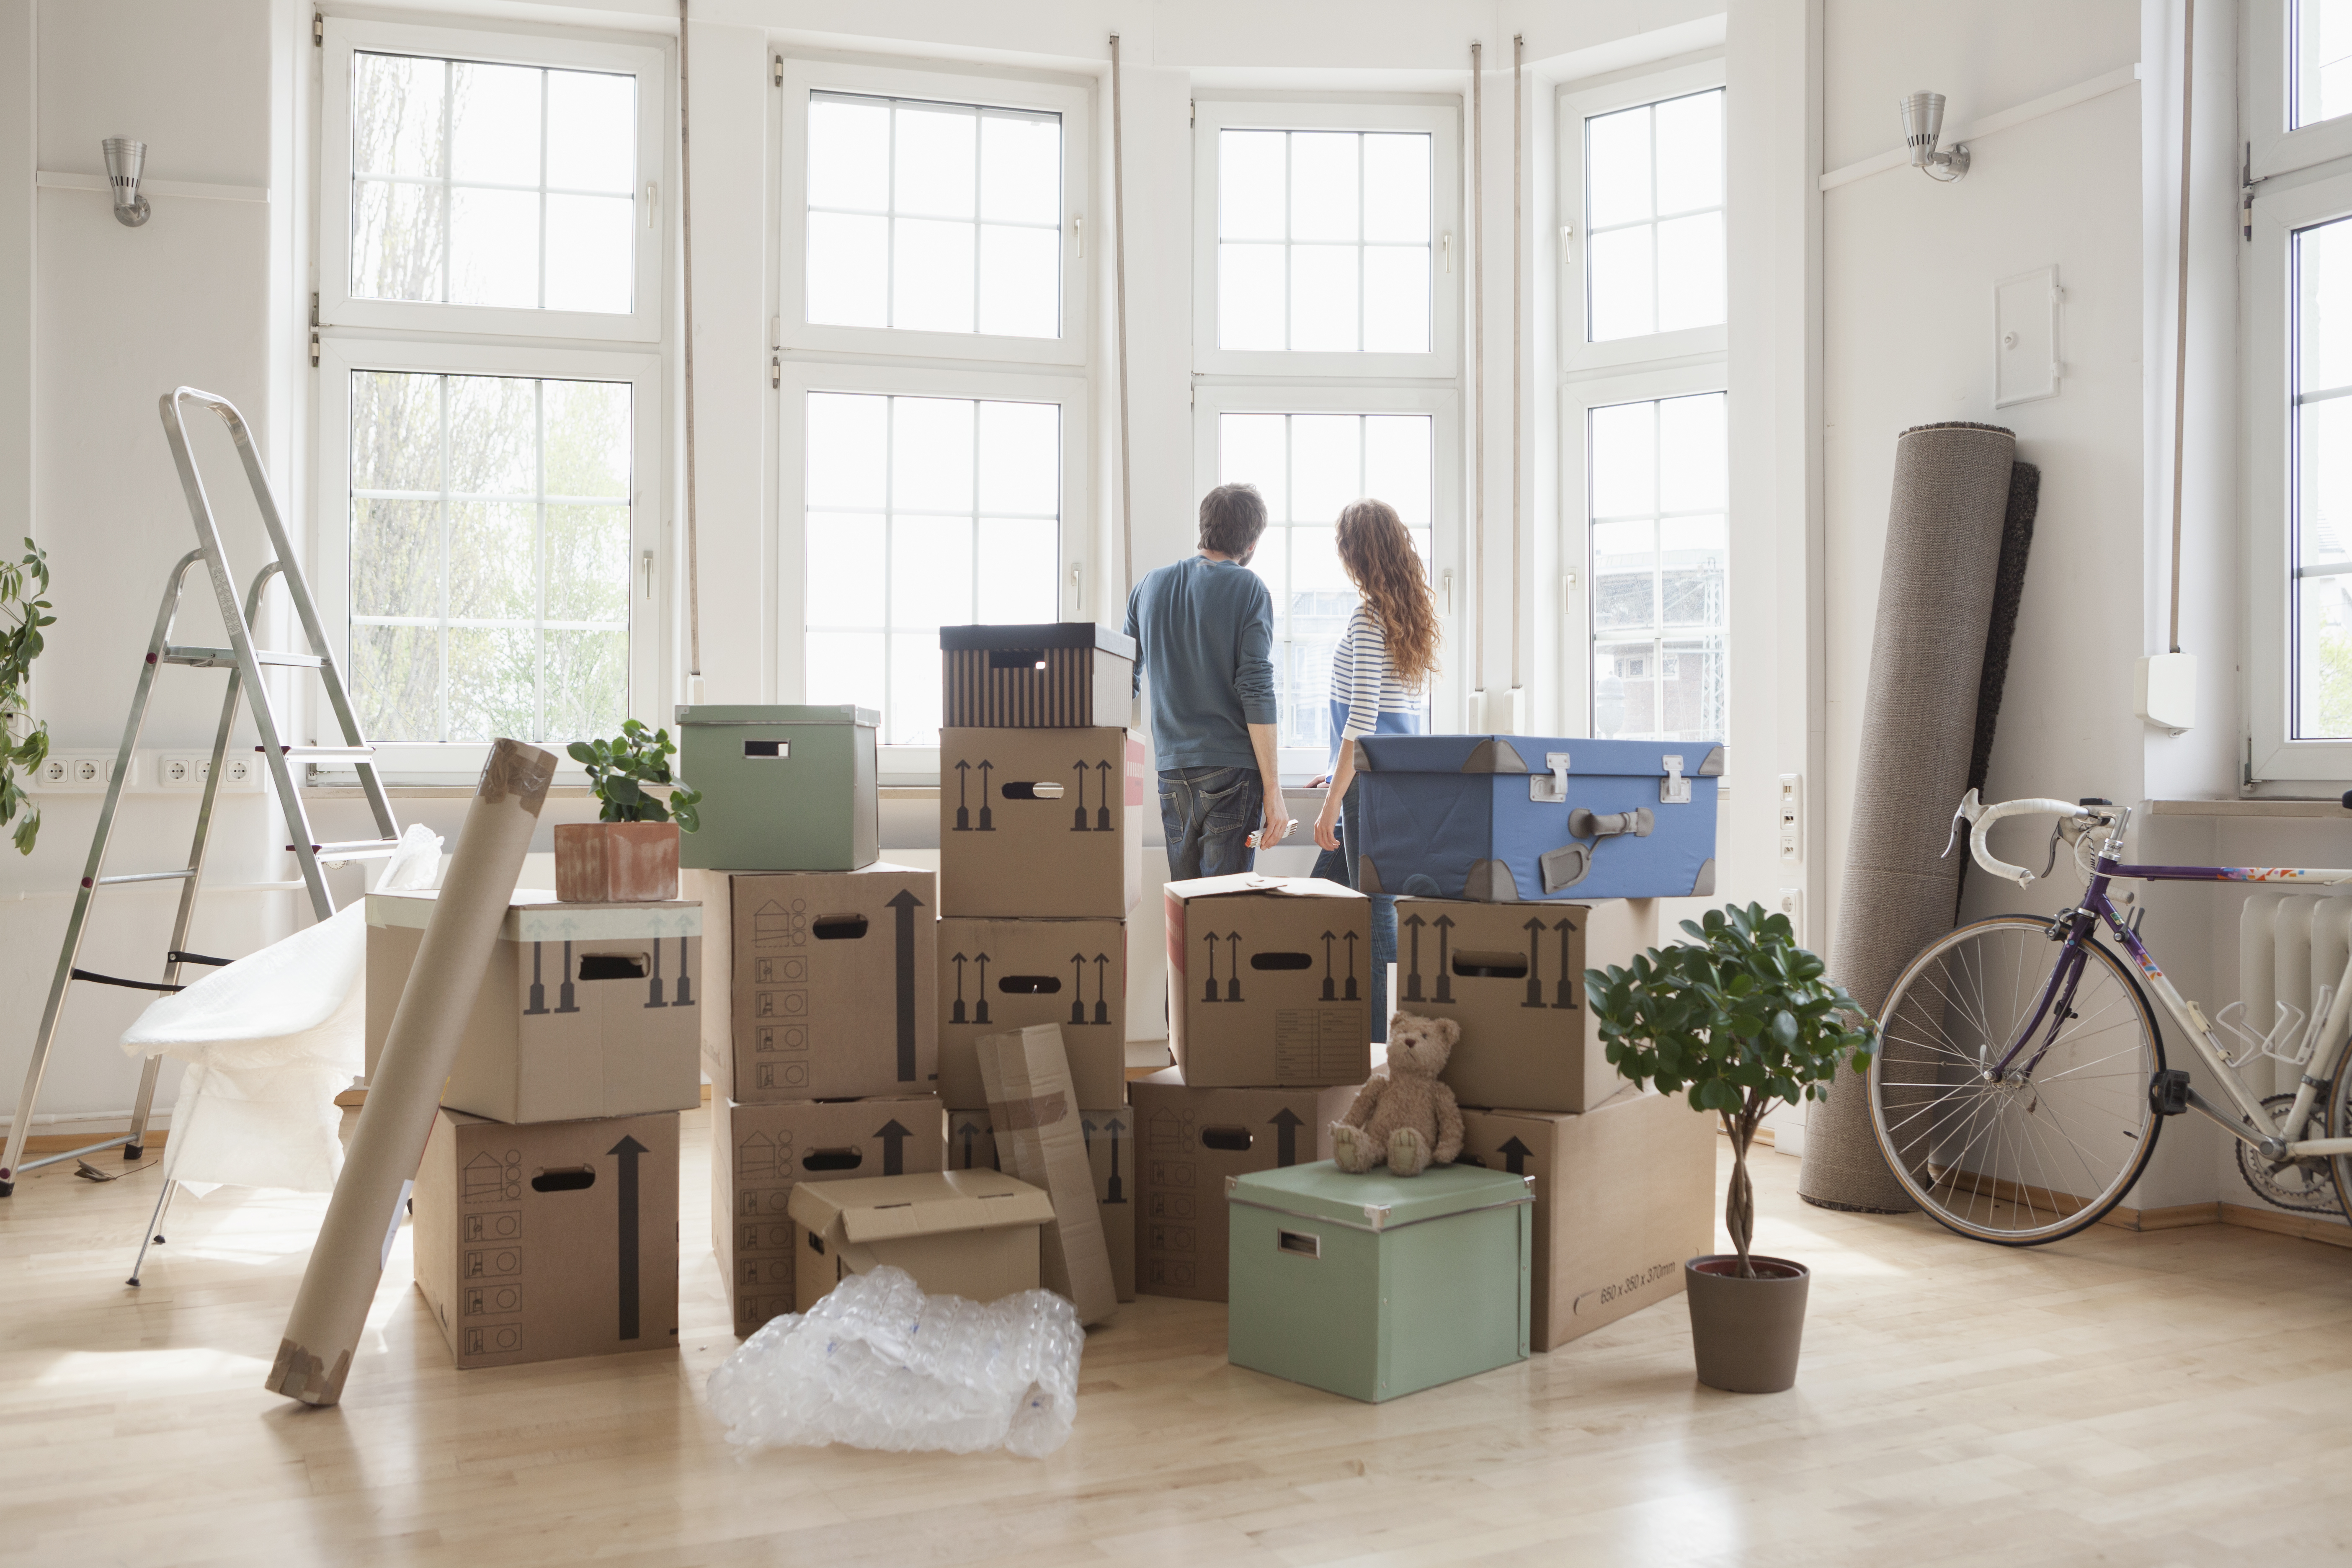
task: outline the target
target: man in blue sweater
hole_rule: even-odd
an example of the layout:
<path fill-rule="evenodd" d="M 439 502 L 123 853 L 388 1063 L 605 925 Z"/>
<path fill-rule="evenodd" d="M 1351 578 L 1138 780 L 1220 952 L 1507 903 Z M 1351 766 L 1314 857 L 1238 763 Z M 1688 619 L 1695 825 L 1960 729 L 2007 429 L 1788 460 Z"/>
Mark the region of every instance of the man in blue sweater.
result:
<path fill-rule="evenodd" d="M 1246 837 L 1262 827 L 1261 847 L 1279 843 L 1292 829 L 1276 770 L 1277 709 L 1271 657 L 1273 621 L 1269 592 L 1247 565 L 1267 521 L 1264 500 L 1249 484 L 1225 484 L 1208 492 L 1200 505 L 1197 556 L 1149 573 L 1130 595 L 1125 630 L 1138 643 L 1137 689 L 1150 672 L 1151 722 L 1171 881 L 1250 871 L 1255 858 Z"/>

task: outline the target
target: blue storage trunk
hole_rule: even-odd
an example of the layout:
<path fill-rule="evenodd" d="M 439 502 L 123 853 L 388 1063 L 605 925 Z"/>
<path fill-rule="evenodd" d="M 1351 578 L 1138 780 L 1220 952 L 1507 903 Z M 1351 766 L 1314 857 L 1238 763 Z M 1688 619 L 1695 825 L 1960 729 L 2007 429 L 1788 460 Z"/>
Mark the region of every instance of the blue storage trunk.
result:
<path fill-rule="evenodd" d="M 1374 735 L 1358 740 L 1360 773 L 1360 891 L 1487 901 L 1704 896 L 1714 893 L 1717 786 L 1725 753 L 1718 743 L 1491 735 Z"/>

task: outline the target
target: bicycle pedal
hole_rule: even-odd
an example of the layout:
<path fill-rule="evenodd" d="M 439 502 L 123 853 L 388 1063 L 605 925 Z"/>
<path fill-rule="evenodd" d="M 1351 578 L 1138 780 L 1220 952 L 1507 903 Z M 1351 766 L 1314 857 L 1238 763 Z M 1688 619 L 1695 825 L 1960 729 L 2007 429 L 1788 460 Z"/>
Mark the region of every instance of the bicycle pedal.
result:
<path fill-rule="evenodd" d="M 2149 1087 L 2149 1100 L 2151 1108 L 2158 1116 L 2173 1116 L 2184 1113 L 2189 1108 L 2190 1089 L 2190 1075 L 2184 1069 L 2165 1069 L 2153 1074 Z"/>

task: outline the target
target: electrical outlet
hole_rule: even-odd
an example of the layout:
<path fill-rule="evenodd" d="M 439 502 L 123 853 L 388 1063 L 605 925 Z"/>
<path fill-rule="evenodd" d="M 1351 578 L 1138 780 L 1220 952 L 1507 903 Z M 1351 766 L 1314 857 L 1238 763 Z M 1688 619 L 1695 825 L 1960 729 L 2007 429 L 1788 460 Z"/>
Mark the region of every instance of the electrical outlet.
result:
<path fill-rule="evenodd" d="M 232 756 L 224 760 L 223 789 L 248 789 L 257 787 L 263 772 L 259 763 L 256 759 Z"/>
<path fill-rule="evenodd" d="M 1801 775 L 1791 773 L 1779 775 L 1778 817 L 1777 827 L 1780 859 L 1786 864 L 1802 860 L 1801 784 Z"/>
<path fill-rule="evenodd" d="M 95 793 L 104 791 L 111 781 L 117 759 L 114 752 L 52 752 L 41 766 L 34 784 L 37 790 L 58 793 Z M 135 764 L 126 784 L 126 788 L 136 779 Z"/>
<path fill-rule="evenodd" d="M 201 790 L 210 769 L 210 757 L 167 755 L 158 756 L 155 766 L 155 776 L 158 786 L 167 790 Z"/>
<path fill-rule="evenodd" d="M 1789 920 L 1798 946 L 1804 946 L 1806 942 L 1802 910 L 1803 900 L 1801 889 L 1783 888 L 1779 890 L 1775 910 Z"/>

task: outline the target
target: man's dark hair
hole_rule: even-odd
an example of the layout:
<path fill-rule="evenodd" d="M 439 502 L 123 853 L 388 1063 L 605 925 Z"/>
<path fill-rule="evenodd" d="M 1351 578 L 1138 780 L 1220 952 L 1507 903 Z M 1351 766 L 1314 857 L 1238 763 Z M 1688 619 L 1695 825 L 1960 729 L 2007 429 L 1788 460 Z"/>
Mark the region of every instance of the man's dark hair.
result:
<path fill-rule="evenodd" d="M 1267 516 L 1265 501 L 1253 485 L 1233 482 L 1212 489 L 1200 502 L 1198 547 L 1237 558 L 1251 552 L 1266 525 Z"/>

